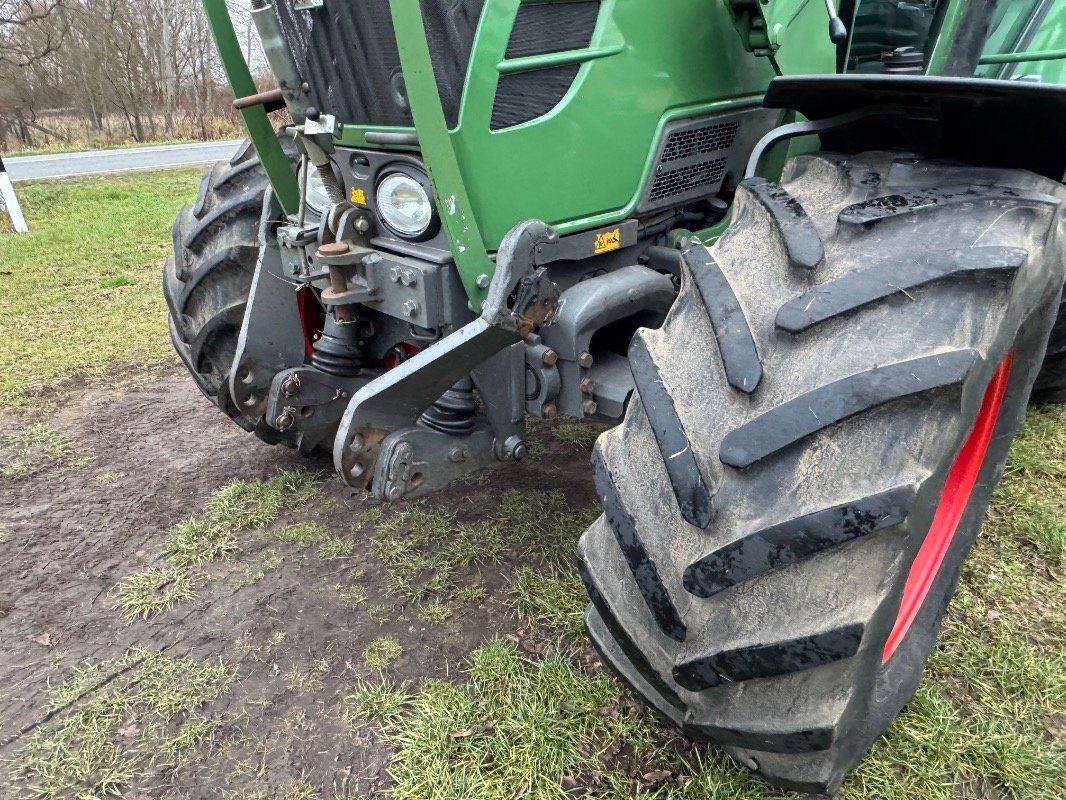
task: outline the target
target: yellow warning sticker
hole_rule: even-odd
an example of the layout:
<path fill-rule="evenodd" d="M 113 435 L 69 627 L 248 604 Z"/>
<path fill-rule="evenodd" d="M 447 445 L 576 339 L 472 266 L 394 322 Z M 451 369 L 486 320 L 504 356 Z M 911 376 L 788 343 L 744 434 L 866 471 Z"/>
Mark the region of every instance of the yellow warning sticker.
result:
<path fill-rule="evenodd" d="M 367 202 L 365 190 L 357 187 L 353 187 L 351 193 L 351 201 L 356 204 L 365 206 Z"/>
<path fill-rule="evenodd" d="M 595 254 L 601 254 L 615 250 L 619 248 L 621 239 L 620 228 L 598 234 L 595 241 L 594 250 Z"/>

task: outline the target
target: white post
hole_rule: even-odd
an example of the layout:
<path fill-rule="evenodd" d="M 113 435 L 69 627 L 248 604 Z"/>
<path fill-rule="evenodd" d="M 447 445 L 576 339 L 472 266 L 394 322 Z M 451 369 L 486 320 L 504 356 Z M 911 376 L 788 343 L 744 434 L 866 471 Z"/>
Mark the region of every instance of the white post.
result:
<path fill-rule="evenodd" d="M 0 199 L 5 207 L 13 223 L 15 231 L 19 233 L 27 233 L 28 229 L 11 181 L 4 166 L 2 157 L 0 157 Z"/>

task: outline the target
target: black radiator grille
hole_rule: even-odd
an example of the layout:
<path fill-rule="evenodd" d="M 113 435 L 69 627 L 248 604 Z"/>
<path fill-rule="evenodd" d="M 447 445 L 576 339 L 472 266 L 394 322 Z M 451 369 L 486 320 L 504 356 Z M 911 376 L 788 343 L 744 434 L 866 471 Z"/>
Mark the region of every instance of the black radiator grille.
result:
<path fill-rule="evenodd" d="M 678 206 L 686 202 L 713 195 L 720 190 L 730 166 L 730 159 L 736 155 L 735 145 L 743 129 L 741 114 L 724 118 L 682 119 L 669 124 L 658 149 L 654 171 L 638 210 L 644 212 L 669 206 Z"/>
<path fill-rule="evenodd" d="M 708 161 L 661 172 L 656 175 L 647 199 L 652 203 L 666 199 L 686 195 L 694 190 L 701 190 L 705 187 L 719 185 L 724 176 L 728 158 L 724 157 Z"/>
<path fill-rule="evenodd" d="M 334 114 L 343 122 L 360 125 L 411 126 L 413 122 L 407 100 L 388 0 L 324 0 L 323 6 L 296 11 L 299 0 L 278 0 L 275 6 L 284 32 L 303 78 L 308 81 L 326 112 Z M 485 0 L 421 0 L 423 16 L 435 74 L 446 118 L 452 127 L 457 122 L 462 90 L 476 29 Z"/>
<path fill-rule="evenodd" d="M 740 126 L 739 120 L 726 123 L 672 133 L 667 140 L 661 159 L 662 164 L 696 156 L 728 149 L 735 139 Z"/>

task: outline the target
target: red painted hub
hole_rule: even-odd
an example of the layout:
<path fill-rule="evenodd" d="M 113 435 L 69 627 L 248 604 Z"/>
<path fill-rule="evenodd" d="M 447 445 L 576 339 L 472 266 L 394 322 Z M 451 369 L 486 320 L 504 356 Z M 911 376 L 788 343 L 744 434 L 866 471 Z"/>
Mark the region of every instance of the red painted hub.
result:
<path fill-rule="evenodd" d="M 1013 358 L 1013 350 L 1002 361 L 989 384 L 972 431 L 960 450 L 948 474 L 932 523 L 914 560 L 906 583 L 898 617 L 886 643 L 883 653 L 883 663 L 889 660 L 902 642 L 919 612 L 944 561 L 965 511 L 984 462 L 1000 414 L 1010 375 Z"/>

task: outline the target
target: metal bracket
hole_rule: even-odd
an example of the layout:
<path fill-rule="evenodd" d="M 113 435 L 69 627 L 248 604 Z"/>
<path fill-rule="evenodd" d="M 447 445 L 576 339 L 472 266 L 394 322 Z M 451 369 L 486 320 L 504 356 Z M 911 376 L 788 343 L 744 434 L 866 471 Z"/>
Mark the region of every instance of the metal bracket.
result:
<path fill-rule="evenodd" d="M 464 436 L 452 436 L 420 427 L 405 428 L 391 434 L 381 443 L 381 451 L 372 485 L 372 492 L 375 497 L 392 502 L 405 498 L 413 499 L 440 489 L 455 479 L 476 470 L 490 465 L 496 461 L 493 444 L 495 436 L 485 425 Z"/>
<path fill-rule="evenodd" d="M 232 399 L 245 415 L 254 418 L 266 417 L 269 391 L 274 376 L 283 369 L 305 363 L 304 335 L 295 294 L 298 286 L 284 275 L 279 245 L 272 239 L 272 222 L 280 216 L 280 208 L 272 193 L 267 190 L 259 235 L 259 258 L 249 294 L 233 363 L 229 377 L 229 389 Z"/>
<path fill-rule="evenodd" d="M 352 399 L 341 420 L 334 446 L 334 466 L 343 479 L 352 486 L 363 486 L 373 477 L 376 463 L 381 470 L 389 469 L 387 453 L 378 454 L 390 434 L 411 426 L 425 410 L 456 382 L 466 377 L 502 350 L 521 341 L 535 326 L 551 324 L 558 307 L 559 289 L 547 278 L 544 268 L 534 268 L 536 246 L 556 238 L 555 232 L 543 222 L 527 221 L 514 228 L 504 240 L 498 254 L 496 271 L 488 292 L 481 316 L 360 389 Z"/>
<path fill-rule="evenodd" d="M 352 394 L 370 381 L 370 376 L 348 378 L 330 375 L 310 367 L 284 370 L 275 376 L 270 388 L 265 420 L 274 428 L 293 437 L 298 450 L 306 455 L 314 451 L 316 447 L 331 436 Z"/>

